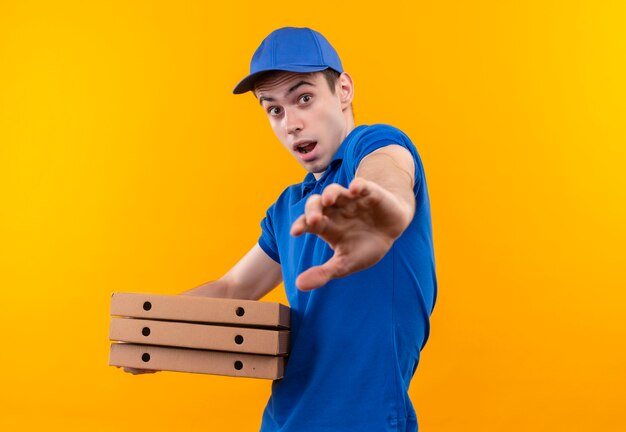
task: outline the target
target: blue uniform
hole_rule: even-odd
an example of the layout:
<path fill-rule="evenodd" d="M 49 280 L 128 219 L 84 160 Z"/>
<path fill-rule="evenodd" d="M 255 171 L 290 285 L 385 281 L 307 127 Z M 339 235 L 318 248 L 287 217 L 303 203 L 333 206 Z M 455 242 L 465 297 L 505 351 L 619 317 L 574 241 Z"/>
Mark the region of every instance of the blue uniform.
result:
<path fill-rule="evenodd" d="M 285 289 L 292 313 L 292 344 L 284 378 L 273 383 L 272 394 L 264 411 L 261 432 L 417 431 L 417 420 L 408 393 L 409 384 L 417 366 L 421 350 L 429 336 L 429 318 L 435 302 L 437 288 L 433 248 L 429 198 L 422 163 L 414 146 L 408 137 L 398 129 L 385 125 L 364 126 L 354 128 L 342 143 L 326 171 L 318 181 L 309 172 L 302 183 L 288 187 L 268 210 L 261 224 L 262 230 L 259 245 L 272 259 L 281 264 Z M 337 183 L 347 187 L 351 181 L 361 160 L 372 151 L 390 144 L 400 144 L 412 153 L 415 164 L 415 185 L 416 209 L 414 219 L 381 261 L 370 268 L 330 282 L 311 292 L 300 292 L 295 285 L 296 277 L 306 269 L 325 262 L 334 254 L 327 243 L 310 232 L 296 238 L 290 235 L 291 224 L 303 213 L 306 200 L 311 194 L 321 193 L 326 185 Z"/>

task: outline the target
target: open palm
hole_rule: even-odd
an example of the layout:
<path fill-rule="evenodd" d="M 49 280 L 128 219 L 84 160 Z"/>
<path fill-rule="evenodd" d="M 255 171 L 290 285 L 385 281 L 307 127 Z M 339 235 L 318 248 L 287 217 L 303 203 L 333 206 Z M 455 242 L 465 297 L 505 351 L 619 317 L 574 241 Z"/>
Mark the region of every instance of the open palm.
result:
<path fill-rule="evenodd" d="M 321 195 L 313 195 L 307 200 L 304 213 L 292 225 L 291 234 L 297 236 L 307 232 L 315 234 L 327 242 L 334 252 L 333 257 L 323 264 L 309 269 L 300 274 L 296 281 L 296 286 L 300 289 L 306 291 L 322 286 L 332 279 L 343 277 L 376 264 L 388 251 L 394 242 L 408 225 L 412 217 L 412 210 L 394 195 L 374 182 L 359 178 L 355 178 L 347 189 L 339 184 L 332 184 L 325 188 Z"/>

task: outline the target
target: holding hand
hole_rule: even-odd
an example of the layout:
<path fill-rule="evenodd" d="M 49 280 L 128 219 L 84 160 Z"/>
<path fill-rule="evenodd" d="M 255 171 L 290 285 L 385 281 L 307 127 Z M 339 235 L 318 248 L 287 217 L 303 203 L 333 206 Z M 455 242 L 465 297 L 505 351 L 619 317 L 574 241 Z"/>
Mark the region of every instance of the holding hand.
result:
<path fill-rule="evenodd" d="M 128 367 L 123 367 L 124 372 L 130 373 L 134 375 L 145 374 L 149 374 L 159 372 L 158 370 L 140 369 Z"/>

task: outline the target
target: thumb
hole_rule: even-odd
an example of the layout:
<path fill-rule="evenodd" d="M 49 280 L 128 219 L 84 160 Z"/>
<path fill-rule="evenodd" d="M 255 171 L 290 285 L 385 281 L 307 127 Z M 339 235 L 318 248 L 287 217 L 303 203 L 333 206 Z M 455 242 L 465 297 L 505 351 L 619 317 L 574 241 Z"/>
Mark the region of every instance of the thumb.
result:
<path fill-rule="evenodd" d="M 342 259 L 335 255 L 322 265 L 312 267 L 301 273 L 296 280 L 296 287 L 302 291 L 309 291 L 321 287 L 333 279 L 346 275 L 347 273 Z"/>

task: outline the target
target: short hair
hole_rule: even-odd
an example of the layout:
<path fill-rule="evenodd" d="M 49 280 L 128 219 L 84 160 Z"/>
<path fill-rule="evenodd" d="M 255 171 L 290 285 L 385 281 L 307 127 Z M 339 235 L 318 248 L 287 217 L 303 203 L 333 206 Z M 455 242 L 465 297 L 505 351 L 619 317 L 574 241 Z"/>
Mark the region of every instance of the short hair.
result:
<path fill-rule="evenodd" d="M 332 94 L 335 94 L 335 87 L 340 75 L 341 74 L 333 69 L 327 68 L 327 69 L 320 71 L 323 75 L 327 83 Z M 258 85 L 264 81 L 270 80 L 279 75 L 287 71 L 273 70 L 271 71 L 267 71 L 259 75 L 256 79 L 253 86 L 253 92 L 255 91 Z M 308 72 L 310 73 L 305 73 L 305 75 L 310 75 L 317 72 Z"/>
<path fill-rule="evenodd" d="M 341 74 L 333 69 L 328 68 L 322 71 L 321 71 L 325 78 L 329 86 L 330 90 L 334 95 L 335 93 L 335 87 L 340 75 Z"/>

